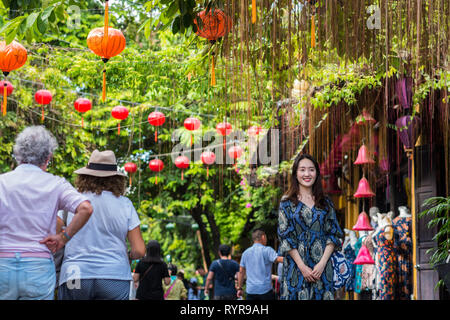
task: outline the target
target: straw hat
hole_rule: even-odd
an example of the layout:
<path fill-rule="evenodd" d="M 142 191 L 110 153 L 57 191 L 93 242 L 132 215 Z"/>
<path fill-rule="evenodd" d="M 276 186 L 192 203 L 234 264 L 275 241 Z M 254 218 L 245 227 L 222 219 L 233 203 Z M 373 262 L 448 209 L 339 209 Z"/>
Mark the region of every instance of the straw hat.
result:
<path fill-rule="evenodd" d="M 89 160 L 88 165 L 75 171 L 76 174 L 81 174 L 99 177 L 108 177 L 118 175 L 126 177 L 125 174 L 117 170 L 117 163 L 116 158 L 113 151 L 109 150 L 103 151 L 101 152 L 96 149 L 92 153 Z"/>

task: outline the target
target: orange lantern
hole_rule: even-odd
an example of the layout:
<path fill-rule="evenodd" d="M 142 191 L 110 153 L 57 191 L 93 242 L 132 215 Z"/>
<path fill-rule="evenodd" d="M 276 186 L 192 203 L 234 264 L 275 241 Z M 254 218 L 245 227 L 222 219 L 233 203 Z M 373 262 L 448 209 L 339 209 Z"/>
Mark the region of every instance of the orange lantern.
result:
<path fill-rule="evenodd" d="M 21 67 L 26 63 L 27 57 L 27 51 L 22 45 L 15 41 L 13 41 L 7 45 L 5 41 L 0 41 L 0 68 L 5 76 L 5 80 L 3 90 L 3 96 L 4 96 L 2 108 L 2 113 L 4 117 L 6 115 L 7 99 L 7 92 L 8 90 L 7 85 L 6 78 L 11 71 L 17 69 Z"/>
<path fill-rule="evenodd" d="M 88 35 L 87 40 L 87 44 L 90 50 L 97 55 L 101 57 L 103 62 L 104 62 L 103 77 L 102 98 L 103 102 L 106 100 L 106 64 L 109 60 L 111 58 L 121 53 L 124 49 L 126 45 L 126 40 L 124 36 L 120 30 L 115 29 L 108 26 L 109 22 L 108 17 L 108 0 L 105 0 L 105 9 L 104 28 L 96 28 L 92 30 Z"/>
<path fill-rule="evenodd" d="M 220 38 L 226 35 L 230 31 L 232 26 L 232 22 L 231 18 L 226 15 L 222 10 L 216 8 L 215 10 L 210 9 L 201 11 L 194 20 L 194 24 L 196 25 L 197 29 L 196 34 L 202 37 L 207 39 L 212 45 Z M 215 53 L 211 52 L 211 86 L 214 86 L 216 84 L 215 77 L 215 64 L 214 57 Z M 200 19 L 202 23 L 202 27 L 198 25 L 197 19 Z"/>
<path fill-rule="evenodd" d="M 312 13 L 313 11 L 311 18 L 311 47 L 314 48 L 315 48 L 316 44 L 315 37 L 315 18 L 316 10 L 315 3 L 316 5 L 316 0 L 309 0 L 310 4 L 312 7 Z"/>

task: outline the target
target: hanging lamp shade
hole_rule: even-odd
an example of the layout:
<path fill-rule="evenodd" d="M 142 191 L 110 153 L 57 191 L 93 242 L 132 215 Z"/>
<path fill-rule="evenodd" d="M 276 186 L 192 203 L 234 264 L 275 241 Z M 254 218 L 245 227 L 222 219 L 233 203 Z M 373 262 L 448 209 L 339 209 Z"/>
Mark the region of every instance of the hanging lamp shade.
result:
<path fill-rule="evenodd" d="M 257 136 L 261 133 L 262 129 L 262 127 L 258 126 L 251 126 L 248 130 L 248 135 L 251 136 Z"/>
<path fill-rule="evenodd" d="M 211 165 L 215 162 L 216 158 L 215 154 L 213 152 L 209 151 L 206 151 L 201 154 L 201 160 L 203 164 L 207 165 L 207 178 L 209 178 L 209 165 Z"/>
<path fill-rule="evenodd" d="M 368 216 L 366 212 L 363 211 L 359 214 L 357 222 L 353 227 L 352 230 L 359 231 L 369 231 L 373 230 L 373 228 L 371 224 Z"/>
<path fill-rule="evenodd" d="M 126 45 L 126 39 L 121 31 L 110 27 L 102 27 L 100 28 L 96 28 L 90 31 L 87 38 L 87 44 L 90 50 L 101 58 L 104 63 L 103 74 L 102 99 L 103 103 L 106 99 L 106 64 L 112 57 L 116 56 L 121 53 L 124 49 Z"/>
<path fill-rule="evenodd" d="M 7 111 L 7 98 L 10 93 L 8 95 L 8 83 L 10 83 L 6 81 L 6 78 L 10 72 L 17 69 L 21 67 L 26 63 L 27 59 L 27 51 L 19 42 L 13 41 L 7 45 L 5 41 L 0 41 L 0 67 L 5 77 L 5 82 L 3 82 L 3 88 L 0 89 L 2 92 L 3 97 L 2 110 L 2 115 L 5 116 Z"/>
<path fill-rule="evenodd" d="M 359 182 L 357 191 L 356 192 L 354 195 L 354 197 L 359 198 L 371 197 L 375 196 L 375 195 L 371 189 L 368 181 L 364 176 Z"/>
<path fill-rule="evenodd" d="M 212 11 L 211 9 L 200 11 L 194 21 L 197 31 L 195 33 L 201 37 L 206 38 L 212 45 L 220 38 L 224 36 L 231 30 L 232 24 L 232 19 L 225 14 L 222 10 L 215 8 Z M 214 50 L 211 55 L 211 86 L 214 86 L 216 84 L 215 75 L 215 55 Z M 201 24 L 198 22 L 201 21 Z"/>
<path fill-rule="evenodd" d="M 375 264 L 375 263 L 367 247 L 363 244 L 362 245 L 355 260 L 354 260 L 353 264 L 359 265 L 370 264 Z"/>
<path fill-rule="evenodd" d="M 217 133 L 218 133 L 223 136 L 223 148 L 225 152 L 226 146 L 226 140 L 225 136 L 229 135 L 232 131 L 232 127 L 230 123 L 224 121 L 218 124 L 217 123 L 216 129 Z"/>
<path fill-rule="evenodd" d="M 188 168 L 189 166 L 190 161 L 189 160 L 186 156 L 178 156 L 175 161 L 175 165 L 180 169 L 182 170 L 181 179 L 182 180 L 184 180 L 184 169 Z"/>
<path fill-rule="evenodd" d="M 358 115 L 356 119 L 356 123 L 359 125 L 363 125 L 372 124 L 376 123 L 376 120 L 364 109 L 363 108 L 362 114 Z"/>
<path fill-rule="evenodd" d="M 44 107 L 42 106 L 50 104 L 52 100 L 52 95 L 50 91 L 43 89 L 42 90 L 38 90 L 35 94 L 34 98 L 35 98 L 36 103 L 40 104 L 42 107 L 41 106 L 42 112 L 42 116 L 41 120 L 44 121 L 45 114 L 44 113 Z"/>
<path fill-rule="evenodd" d="M 158 175 L 157 173 L 163 170 L 164 166 L 164 162 L 158 159 L 154 159 L 149 162 L 149 169 L 154 172 L 156 172 L 155 183 L 156 184 L 158 184 Z"/>
<path fill-rule="evenodd" d="M 418 137 L 418 130 L 420 126 L 420 121 L 419 117 L 406 115 L 396 120 L 396 125 L 399 137 L 404 146 L 407 150 L 413 148 L 417 137 Z"/>
<path fill-rule="evenodd" d="M 0 88 L 4 88 L 6 85 L 6 95 L 9 96 L 11 95 L 14 90 L 13 84 L 8 81 L 4 80 L 1 80 L 0 83 Z M 4 95 L 4 91 L 2 90 L 0 90 L 0 94 L 3 95 Z"/>
<path fill-rule="evenodd" d="M 86 98 L 79 98 L 74 102 L 74 106 L 77 111 L 81 113 L 82 113 L 82 127 L 84 127 L 84 120 L 83 113 L 87 112 L 87 111 L 91 110 L 92 106 L 92 104 L 90 100 Z"/>
<path fill-rule="evenodd" d="M 240 146 L 236 145 L 231 147 L 230 147 L 228 151 L 228 155 L 235 160 L 234 166 L 236 171 L 237 171 L 237 159 L 241 157 L 243 152 L 243 150 Z"/>
<path fill-rule="evenodd" d="M 130 187 L 132 184 L 132 174 L 134 174 L 137 170 L 137 165 L 135 163 L 131 162 L 127 162 L 124 166 L 125 171 L 128 173 L 129 173 L 129 181 Z"/>
<path fill-rule="evenodd" d="M 129 114 L 129 110 L 126 107 L 122 106 L 119 105 L 119 106 L 114 107 L 111 112 L 111 114 L 114 118 L 119 120 L 123 120 L 127 118 Z M 118 136 L 120 133 L 120 121 L 118 124 Z"/>
<path fill-rule="evenodd" d="M 373 164 L 376 162 L 371 158 L 370 158 L 367 147 L 364 145 L 362 145 L 359 150 L 358 152 L 358 156 L 354 164 L 360 165 L 365 164 Z"/>
<path fill-rule="evenodd" d="M 152 125 L 158 127 L 156 126 L 160 126 L 164 124 L 165 120 L 166 119 L 164 114 L 163 113 L 158 111 L 153 111 L 155 112 L 150 113 L 148 117 L 148 122 Z M 155 142 L 157 142 L 157 128 L 155 131 Z"/>
<path fill-rule="evenodd" d="M 187 130 L 191 131 L 195 131 L 196 130 L 200 127 L 201 123 L 202 122 L 198 119 L 194 117 L 190 117 L 184 120 L 184 126 Z M 191 133 L 191 146 L 193 143 L 193 136 Z"/>

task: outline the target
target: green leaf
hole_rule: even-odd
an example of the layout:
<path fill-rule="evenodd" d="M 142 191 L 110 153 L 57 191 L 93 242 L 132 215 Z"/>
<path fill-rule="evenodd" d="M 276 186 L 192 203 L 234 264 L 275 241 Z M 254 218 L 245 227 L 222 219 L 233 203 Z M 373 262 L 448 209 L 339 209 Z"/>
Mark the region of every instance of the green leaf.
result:
<path fill-rule="evenodd" d="M 180 16 L 178 16 L 173 20 L 172 27 L 172 33 L 175 34 L 179 32 L 180 30 Z"/>
<path fill-rule="evenodd" d="M 42 18 L 43 17 L 39 16 L 36 23 L 38 31 L 42 34 L 44 34 L 48 27 L 48 21 L 46 20 L 42 20 Z"/>
<path fill-rule="evenodd" d="M 31 14 L 27 17 L 26 22 L 26 29 L 28 29 L 32 27 L 36 20 L 39 15 L 39 12 L 35 12 Z"/>
<path fill-rule="evenodd" d="M 54 6 L 50 6 L 48 7 L 42 12 L 41 17 L 42 20 L 48 20 L 48 19 L 52 12 L 55 8 Z"/>

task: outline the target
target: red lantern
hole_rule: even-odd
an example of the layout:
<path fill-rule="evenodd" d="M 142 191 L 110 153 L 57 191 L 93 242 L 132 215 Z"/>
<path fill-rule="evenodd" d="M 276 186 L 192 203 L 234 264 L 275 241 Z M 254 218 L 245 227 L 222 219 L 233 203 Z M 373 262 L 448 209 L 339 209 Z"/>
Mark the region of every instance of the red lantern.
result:
<path fill-rule="evenodd" d="M 188 168 L 189 166 L 190 161 L 189 160 L 186 156 L 180 156 L 175 159 L 175 164 L 178 168 L 182 169 L 181 180 L 184 180 L 184 172 L 183 174 L 184 169 Z"/>
<path fill-rule="evenodd" d="M 216 157 L 214 153 L 210 151 L 206 151 L 201 154 L 201 159 L 202 163 L 207 165 L 207 178 L 209 178 L 209 165 L 213 164 L 215 161 Z"/>
<path fill-rule="evenodd" d="M 195 131 L 196 130 L 200 127 L 201 123 L 202 122 L 198 119 L 194 117 L 189 117 L 191 118 L 187 118 L 184 122 L 184 126 L 187 130 L 191 131 Z M 191 146 L 193 143 L 193 136 L 191 133 Z"/>
<path fill-rule="evenodd" d="M 248 134 L 251 136 L 258 136 L 260 132 L 261 134 L 262 128 L 259 126 L 251 126 L 248 130 Z"/>
<path fill-rule="evenodd" d="M 359 125 L 373 124 L 377 122 L 376 121 L 365 109 L 363 109 L 362 114 L 357 117 L 356 119 L 356 123 Z"/>
<path fill-rule="evenodd" d="M 362 145 L 359 150 L 357 160 L 353 163 L 358 165 L 363 164 L 374 164 L 375 162 L 374 160 L 370 158 L 367 147 L 364 145 Z"/>
<path fill-rule="evenodd" d="M 226 141 L 225 136 L 229 135 L 232 131 L 232 125 L 226 122 L 222 122 L 218 124 L 217 123 L 216 130 L 219 134 L 223 136 L 223 148 L 225 151 L 226 147 Z"/>
<path fill-rule="evenodd" d="M 4 96 L 3 100 L 2 109 L 4 114 L 3 115 L 7 114 L 6 113 L 7 97 L 13 93 L 14 88 L 10 82 L 5 80 L 6 81 L 1 80 L 3 81 L 0 81 L 0 88 L 3 88 L 3 90 L 0 90 L 0 94 Z"/>
<path fill-rule="evenodd" d="M 240 146 L 231 146 L 228 151 L 228 155 L 234 159 L 235 159 L 235 163 L 234 165 L 237 172 L 237 159 L 241 157 L 243 150 Z"/>
<path fill-rule="evenodd" d="M 364 211 L 359 214 L 357 222 L 353 227 L 352 230 L 359 231 L 369 231 L 373 230 L 373 228 L 370 223 L 369 218 L 366 212 L 365 213 Z"/>
<path fill-rule="evenodd" d="M 77 111 L 83 114 L 84 113 L 90 110 L 91 110 L 92 104 L 90 100 L 86 98 L 79 98 L 74 102 L 74 106 Z M 82 114 L 82 127 L 84 127 L 84 118 Z"/>
<path fill-rule="evenodd" d="M 7 45 L 5 41 L 0 41 L 0 68 L 6 78 L 11 71 L 17 69 L 21 67 L 26 63 L 27 57 L 27 52 L 25 48 L 20 44 L 18 42 L 14 41 Z M 7 97 L 9 94 L 7 93 L 8 89 L 4 82 L 3 87 L 3 93 L 2 93 L 4 97 L 2 107 L 2 113 L 5 117 L 7 110 Z"/>
<path fill-rule="evenodd" d="M 46 90 L 38 90 L 35 94 L 35 100 L 38 104 L 42 105 L 41 110 L 42 108 L 42 121 L 44 121 L 44 110 L 43 105 L 49 105 L 52 100 L 52 95 L 50 91 Z"/>
<path fill-rule="evenodd" d="M 206 15 L 206 10 L 201 11 L 194 20 L 194 24 L 196 25 L 197 29 L 196 33 L 200 36 L 209 40 L 210 43 L 213 44 L 220 38 L 224 36 L 231 30 L 232 24 L 232 20 L 221 10 L 217 8 L 213 10 L 208 10 L 208 13 Z M 214 55 L 216 54 L 212 51 L 211 66 L 211 86 L 214 86 L 216 84 L 215 77 L 215 66 Z M 201 28 L 198 24 L 197 19 L 199 19 L 203 22 Z"/>
<path fill-rule="evenodd" d="M 162 113 L 158 111 L 153 111 L 155 112 L 150 113 L 148 117 L 148 121 L 151 125 L 156 126 L 161 126 L 165 121 L 165 115 Z M 155 142 L 157 142 L 157 130 L 155 130 Z"/>
<path fill-rule="evenodd" d="M 364 176 L 360 181 L 356 192 L 354 195 L 354 197 L 359 198 L 371 197 L 375 196 L 375 195 L 371 189 L 368 181 Z"/>
<path fill-rule="evenodd" d="M 131 187 L 132 181 L 131 175 L 137 171 L 137 166 L 136 164 L 132 162 L 129 162 L 124 165 L 124 170 L 130 174 L 129 183 Z"/>
<path fill-rule="evenodd" d="M 154 159 L 149 162 L 149 167 L 153 172 L 157 172 L 157 173 L 163 170 L 164 166 L 164 162 L 158 159 Z M 158 175 L 156 174 L 155 184 L 158 184 Z"/>
<path fill-rule="evenodd" d="M 111 113 L 114 118 L 119 120 L 123 120 L 127 118 L 129 114 L 129 112 L 127 108 L 123 106 L 117 106 L 112 109 Z M 120 123 L 119 121 L 118 128 L 118 134 L 120 134 Z"/>
<path fill-rule="evenodd" d="M 374 260 L 373 259 L 370 254 L 369 250 L 367 248 L 363 243 L 359 251 L 358 255 L 354 261 L 353 264 L 359 265 L 368 264 L 375 264 Z"/>

